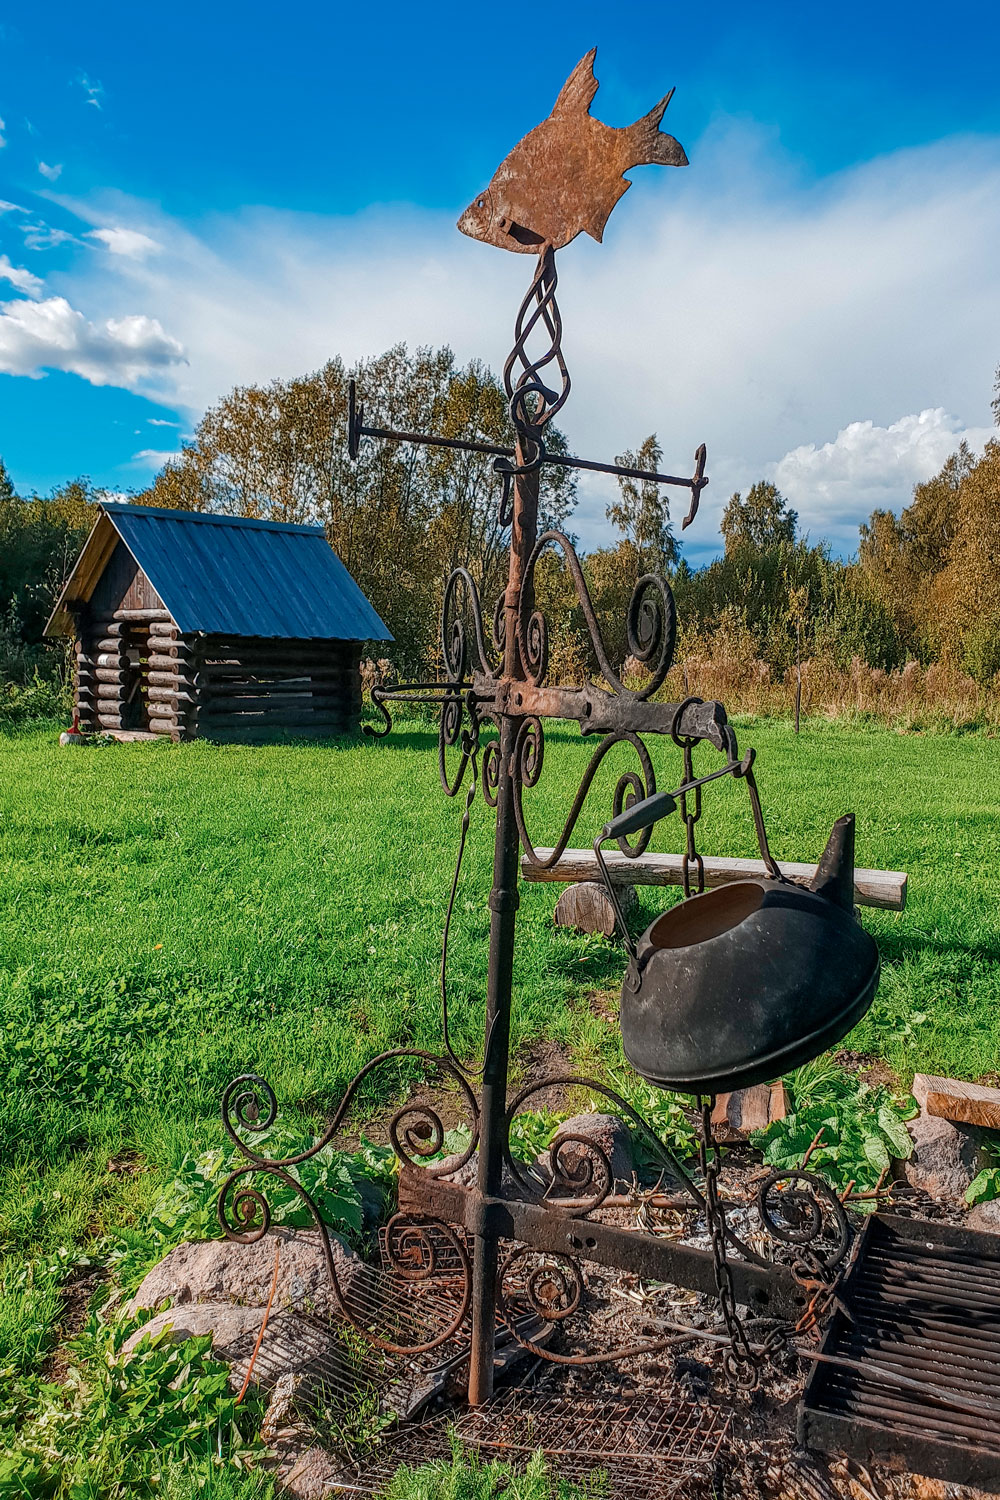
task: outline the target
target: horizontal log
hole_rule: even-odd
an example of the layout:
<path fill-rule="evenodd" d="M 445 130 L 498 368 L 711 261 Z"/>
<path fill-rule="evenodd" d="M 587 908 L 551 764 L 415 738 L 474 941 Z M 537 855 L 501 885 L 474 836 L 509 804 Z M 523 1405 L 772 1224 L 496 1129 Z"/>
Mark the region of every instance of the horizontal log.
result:
<path fill-rule="evenodd" d="M 208 658 L 199 658 L 201 663 L 210 674 L 223 677 L 244 675 L 249 676 L 259 675 L 278 678 L 309 677 L 319 674 L 334 674 L 338 676 L 358 675 L 342 664 L 328 659 L 303 660 L 299 658 L 264 661 L 251 659 L 244 662 L 221 662 Z"/>
<path fill-rule="evenodd" d="M 631 860 L 616 850 L 604 855 L 612 883 L 623 885 L 663 886 L 683 884 L 682 856 L 678 854 L 649 853 Z M 899 911 L 905 908 L 907 889 L 906 872 L 856 869 L 854 898 L 857 905 Z M 593 850 L 568 849 L 551 868 L 541 869 L 531 864 L 525 854 L 521 860 L 521 876 L 528 882 L 575 882 L 600 880 L 600 872 Z M 760 878 L 766 875 L 766 866 L 759 860 L 704 856 L 705 887 L 716 887 L 744 879 Z M 815 877 L 817 865 L 782 861 L 780 865 L 783 874 L 798 884 L 806 885 Z M 541 860 L 547 858 L 553 851 L 543 848 L 536 851 Z"/>
<path fill-rule="evenodd" d="M 108 653 L 114 655 L 124 655 L 125 651 L 124 639 L 108 636 L 103 636 L 94 643 L 93 648 L 94 653 Z"/>
<path fill-rule="evenodd" d="M 229 639 L 207 636 L 203 640 L 206 653 L 214 656 L 237 657 L 254 655 L 261 656 L 280 654 L 318 655 L 347 657 L 350 653 L 344 650 L 344 644 L 335 640 L 319 641 L 294 638 L 276 638 L 272 640 L 255 640 L 251 638 Z"/>
<path fill-rule="evenodd" d="M 117 702 L 121 702 L 122 694 L 121 684 L 113 684 L 98 682 L 96 689 L 96 695 L 99 700 L 111 700 Z"/>
<path fill-rule="evenodd" d="M 225 673 L 221 673 L 210 667 L 199 666 L 199 672 L 205 682 L 221 691 L 231 690 L 238 691 L 247 685 L 259 684 L 268 688 L 284 686 L 288 691 L 314 684 L 328 684 L 334 686 L 343 686 L 359 685 L 353 675 L 329 669 L 308 671 L 301 669 L 288 669 L 271 671 L 239 669 Z"/>
<path fill-rule="evenodd" d="M 159 669 L 147 670 L 146 679 L 150 686 L 158 686 L 169 687 L 182 686 L 192 688 L 196 679 L 191 676 L 175 670 Z"/>
<path fill-rule="evenodd" d="M 150 622 L 150 635 L 162 635 L 180 633 L 178 627 L 171 617 L 166 620 L 154 620 Z"/>
<path fill-rule="evenodd" d="M 206 645 L 214 650 L 230 651 L 290 649 L 308 650 L 347 651 L 355 644 L 335 637 L 326 638 L 287 636 L 260 637 L 207 634 L 205 638 Z"/>
<path fill-rule="evenodd" d="M 993 1130 L 1000 1130 L 1000 1089 L 935 1075 L 916 1074 L 911 1091 L 917 1102 L 929 1115 L 956 1123 L 973 1125 Z"/>
<path fill-rule="evenodd" d="M 161 703 L 192 704 L 197 701 L 195 697 L 183 690 L 153 686 L 149 687 L 147 695 L 149 703 Z"/>
<path fill-rule="evenodd" d="M 192 661 L 192 656 L 188 647 L 182 643 L 166 643 L 158 640 L 152 642 L 142 653 L 148 658 L 153 658 L 170 663 L 177 662 L 188 664 Z"/>
<path fill-rule="evenodd" d="M 86 622 L 88 631 L 100 635 L 119 638 L 124 635 L 126 627 L 123 623 L 110 616 L 94 616 Z"/>
<path fill-rule="evenodd" d="M 149 721 L 149 728 L 152 733 L 160 735 L 174 735 L 178 733 L 178 726 L 174 720 L 151 717 Z"/>
<path fill-rule="evenodd" d="M 97 715 L 97 720 L 101 728 L 106 729 L 119 729 L 123 727 L 123 722 L 121 716 L 101 713 Z"/>
<path fill-rule="evenodd" d="M 102 666 L 94 669 L 94 676 L 97 681 L 103 683 L 113 683 L 120 684 L 123 680 L 125 674 L 123 668 L 111 668 Z"/>
<path fill-rule="evenodd" d="M 172 622 L 172 618 L 167 610 L 160 608 L 122 608 L 114 611 L 113 620 L 121 622 L 144 622 L 159 621 Z"/>
<path fill-rule="evenodd" d="M 147 668 L 151 670 L 176 670 L 179 666 L 185 668 L 188 664 L 183 653 L 177 654 L 167 654 L 158 651 L 149 655 L 146 660 Z"/>
<path fill-rule="evenodd" d="M 350 684 L 338 679 L 324 678 L 273 681 L 263 678 L 258 678 L 220 683 L 197 673 L 197 684 L 202 695 L 223 705 L 248 697 L 265 697 L 276 703 L 291 703 L 307 697 L 329 697 L 343 702 L 349 699 L 355 694 Z"/>
<path fill-rule="evenodd" d="M 114 670 L 121 670 L 128 665 L 128 657 L 123 653 L 102 652 L 95 657 L 95 666 L 99 668 L 106 668 Z"/>

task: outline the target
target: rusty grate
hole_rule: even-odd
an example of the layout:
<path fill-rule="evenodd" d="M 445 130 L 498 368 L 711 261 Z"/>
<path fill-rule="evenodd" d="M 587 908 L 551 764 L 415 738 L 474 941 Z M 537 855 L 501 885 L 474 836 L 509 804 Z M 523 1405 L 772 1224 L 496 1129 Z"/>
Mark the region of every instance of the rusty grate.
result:
<path fill-rule="evenodd" d="M 602 1500 L 668 1500 L 691 1475 L 708 1469 L 718 1454 L 731 1419 L 725 1412 L 684 1402 L 671 1403 L 653 1396 L 620 1397 L 613 1400 L 578 1395 L 553 1397 L 515 1388 L 496 1395 L 486 1408 L 445 1415 L 423 1424 L 401 1428 L 386 1437 L 342 1486 L 345 1492 L 379 1495 L 386 1490 L 401 1466 L 418 1467 L 429 1462 L 451 1462 L 454 1441 L 483 1460 L 497 1459 L 522 1469 L 536 1450 L 542 1449 L 553 1471 L 563 1479 L 580 1482 L 600 1474 Z"/>
<path fill-rule="evenodd" d="M 799 1412 L 799 1437 L 808 1445 L 944 1480 L 994 1488 L 1000 1480 L 1000 1238 L 962 1228 L 878 1215 L 868 1224 L 856 1265 L 844 1287 L 843 1300 L 852 1317 L 837 1314 L 820 1352 L 832 1362 L 818 1363 L 806 1386 Z"/>
<path fill-rule="evenodd" d="M 612 1399 L 573 1395 L 549 1396 L 517 1389 L 497 1395 L 487 1407 L 466 1412 L 456 1426 L 458 1438 L 480 1450 L 529 1455 L 539 1447 L 561 1467 L 568 1463 L 588 1472 L 605 1467 L 619 1471 L 625 1466 L 703 1465 L 714 1461 L 729 1423 L 729 1416 L 715 1408 L 684 1402 L 670 1403 L 653 1395 L 622 1396 Z"/>

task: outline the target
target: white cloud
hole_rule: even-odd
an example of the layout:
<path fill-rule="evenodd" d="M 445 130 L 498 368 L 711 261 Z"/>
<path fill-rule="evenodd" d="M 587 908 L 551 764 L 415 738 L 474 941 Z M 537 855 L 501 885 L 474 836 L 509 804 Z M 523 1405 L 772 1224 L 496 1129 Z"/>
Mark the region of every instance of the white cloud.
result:
<path fill-rule="evenodd" d="M 62 164 L 50 165 L 43 161 L 39 161 L 38 166 L 39 173 L 52 182 L 57 181 L 62 172 L 63 168 Z"/>
<path fill-rule="evenodd" d="M 7 144 L 6 139 L 3 134 L 5 128 L 5 123 L 2 117 L 0 117 L 0 150 Z"/>
<path fill-rule="evenodd" d="M 53 297 L 37 302 L 16 301 L 0 304 L 0 372 L 37 377 L 49 369 L 75 373 L 95 385 L 119 385 L 132 390 L 143 386 L 151 377 L 185 358 L 181 344 L 165 333 L 158 319 L 136 315 L 107 319 L 100 324 L 91 323 L 63 297 Z"/>
<path fill-rule="evenodd" d="M 41 279 L 26 269 L 14 266 L 7 255 L 0 253 L 0 280 L 5 280 L 17 289 L 33 297 L 40 294 L 44 284 Z"/>
<path fill-rule="evenodd" d="M 685 141 L 694 164 L 688 172 L 639 170 L 600 247 L 583 236 L 559 256 L 559 293 L 573 394 L 561 418 L 572 448 L 589 458 L 607 459 L 657 430 L 669 471 L 689 474 L 698 442 L 707 442 L 711 484 L 683 543 L 693 559 L 718 545 L 717 521 L 728 494 L 778 469 L 796 473 L 796 503 L 815 538 L 828 535 L 850 549 L 872 503 L 901 507 L 938 453 L 988 422 L 1000 309 L 995 247 L 1000 241 L 1000 140 L 963 141 L 896 153 L 808 187 L 746 127 L 722 126 L 700 143 Z M 60 201 L 91 229 L 140 221 L 161 248 L 157 256 L 91 256 L 73 272 L 74 299 L 113 317 L 140 306 L 183 343 L 190 363 L 163 362 L 148 382 L 157 399 L 195 417 L 235 384 L 296 375 L 339 353 L 349 361 L 401 342 L 451 344 L 460 360 L 479 356 L 499 371 L 509 348 L 513 318 L 532 271 L 531 258 L 504 254 L 458 235 L 452 215 L 381 206 L 346 219 L 261 209 L 206 219 L 190 228 L 119 195 L 85 203 Z M 882 468 L 851 496 L 847 482 L 789 455 L 871 422 L 870 464 Z M 613 481 L 585 475 L 573 524 L 586 546 L 601 543 Z M 918 428 L 893 434 L 905 414 L 939 410 L 957 415 L 935 420 L 933 439 Z M 674 491 L 673 514 L 683 514 L 686 496 Z"/>
<path fill-rule="evenodd" d="M 907 490 L 935 474 L 963 440 L 980 452 L 994 432 L 993 428 L 967 428 L 940 406 L 903 417 L 885 428 L 869 420 L 855 422 L 842 429 L 831 443 L 800 445 L 771 467 L 770 476 L 799 511 L 801 527 L 836 538 L 845 530 L 849 546 L 856 541 L 857 515 L 898 502 L 900 488 Z"/>
<path fill-rule="evenodd" d="M 102 241 L 112 254 L 130 258 L 139 259 L 161 248 L 157 241 L 138 231 L 120 227 L 104 227 L 89 232 L 86 237 Z"/>
<path fill-rule="evenodd" d="M 182 424 L 178 422 L 160 418 L 147 418 L 148 425 L 177 428 Z"/>
<path fill-rule="evenodd" d="M 74 241 L 76 237 L 69 232 L 43 223 L 30 223 L 19 226 L 24 236 L 26 247 L 37 250 L 53 248 Z"/>
<path fill-rule="evenodd" d="M 179 459 L 182 455 L 181 450 L 167 450 L 143 449 L 132 455 L 132 462 L 138 465 L 152 469 L 159 470 L 169 461 Z"/>
<path fill-rule="evenodd" d="M 100 82 L 92 82 L 86 74 L 81 74 L 78 80 L 86 96 L 86 103 L 100 110 L 102 106 L 101 102 L 104 91 Z"/>
<path fill-rule="evenodd" d="M 19 213 L 25 213 L 28 211 L 23 207 L 7 200 L 0 199 L 0 213 L 16 212 Z"/>

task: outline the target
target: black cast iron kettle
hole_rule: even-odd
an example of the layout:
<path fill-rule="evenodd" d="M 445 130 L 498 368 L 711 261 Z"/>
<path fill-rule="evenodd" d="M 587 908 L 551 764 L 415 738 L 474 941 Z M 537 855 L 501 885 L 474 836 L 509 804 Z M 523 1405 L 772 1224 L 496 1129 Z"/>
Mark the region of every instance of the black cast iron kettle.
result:
<path fill-rule="evenodd" d="M 702 1095 L 726 1092 L 771 1080 L 811 1059 L 839 1041 L 867 1013 L 876 991 L 881 966 L 876 944 L 854 917 L 854 815 L 838 819 L 809 889 L 784 879 L 760 878 L 734 882 L 685 900 L 657 918 L 638 941 L 623 984 L 620 1017 L 625 1055 L 638 1073 L 661 1088 Z M 602 840 L 637 830 L 672 810 L 673 798 L 660 793 L 633 807 L 602 829 Z M 609 892 L 615 895 L 602 860 Z"/>

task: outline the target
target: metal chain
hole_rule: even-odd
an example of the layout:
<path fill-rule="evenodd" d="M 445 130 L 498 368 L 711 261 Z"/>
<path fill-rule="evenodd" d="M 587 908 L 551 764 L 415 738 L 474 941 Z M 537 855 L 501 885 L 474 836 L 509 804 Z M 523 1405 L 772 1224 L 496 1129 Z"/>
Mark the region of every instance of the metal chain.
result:
<path fill-rule="evenodd" d="M 736 1308 L 735 1292 L 728 1260 L 725 1216 L 718 1193 L 719 1150 L 713 1133 L 711 1117 L 715 1102 L 714 1095 L 700 1100 L 701 1130 L 699 1142 L 699 1160 L 705 1184 L 706 1215 L 711 1241 L 716 1287 L 731 1347 L 723 1362 L 730 1379 L 741 1389 L 752 1392 L 758 1386 L 761 1366 L 785 1353 L 793 1335 L 803 1336 L 817 1331 L 837 1301 L 843 1266 L 830 1270 L 819 1256 L 804 1247 L 797 1247 L 790 1269 L 796 1282 L 809 1297 L 805 1311 L 795 1324 L 784 1322 L 778 1324 L 757 1344 L 751 1345 L 745 1328 Z"/>
<path fill-rule="evenodd" d="M 689 807 L 690 793 L 681 793 L 679 800 L 679 811 L 686 828 L 686 844 L 682 859 L 682 877 L 685 900 L 692 895 L 691 864 L 695 864 L 697 875 L 696 894 L 701 894 L 705 888 L 704 858 L 697 851 L 695 841 L 695 825 L 700 820 L 702 811 L 702 789 L 698 785 L 693 792 L 693 812 Z M 683 742 L 683 755 L 684 759 L 683 782 L 687 783 L 694 780 L 693 761 L 693 742 L 686 738 Z"/>
<path fill-rule="evenodd" d="M 724 1359 L 725 1369 L 733 1383 L 743 1390 L 753 1391 L 759 1383 L 759 1364 L 737 1311 L 733 1280 L 727 1257 L 725 1216 L 718 1195 L 719 1156 L 712 1129 L 711 1117 L 716 1096 L 708 1096 L 701 1099 L 701 1131 L 699 1143 L 699 1160 L 704 1180 L 707 1218 L 712 1247 L 713 1265 L 716 1288 L 731 1346 Z"/>

